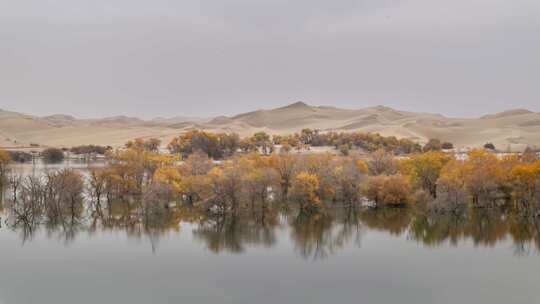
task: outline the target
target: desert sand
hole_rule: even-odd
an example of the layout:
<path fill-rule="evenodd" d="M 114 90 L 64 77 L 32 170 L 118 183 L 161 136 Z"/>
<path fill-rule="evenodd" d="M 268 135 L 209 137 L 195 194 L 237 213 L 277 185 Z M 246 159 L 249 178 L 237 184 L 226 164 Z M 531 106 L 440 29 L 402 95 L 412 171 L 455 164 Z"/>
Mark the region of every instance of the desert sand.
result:
<path fill-rule="evenodd" d="M 359 109 L 342 109 L 329 106 L 311 106 L 301 101 L 284 107 L 267 110 L 259 110 L 230 117 L 222 116 L 209 119 L 180 117 L 168 118 L 157 118 L 150 120 L 121 116 L 98 119 L 79 119 L 63 114 L 41 117 L 0 110 L 0 146 L 5 147 L 25 147 L 35 144 L 43 146 L 70 147 L 85 144 L 109 145 L 115 147 L 122 146 L 126 141 L 139 137 L 145 138 L 158 137 L 166 144 L 176 135 L 188 130 L 197 129 L 220 132 L 235 132 L 245 137 L 261 130 L 273 134 L 289 134 L 305 128 L 319 129 L 323 131 L 366 132 L 376 132 L 386 136 L 395 136 L 399 138 L 408 138 L 423 143 L 432 138 L 449 141 L 459 148 L 483 146 L 486 142 L 493 142 L 499 150 L 519 151 L 528 146 L 535 148 L 540 147 L 540 114 L 522 109 L 516 109 L 475 118 L 451 118 L 438 114 L 401 111 L 383 106 L 370 107 Z"/>

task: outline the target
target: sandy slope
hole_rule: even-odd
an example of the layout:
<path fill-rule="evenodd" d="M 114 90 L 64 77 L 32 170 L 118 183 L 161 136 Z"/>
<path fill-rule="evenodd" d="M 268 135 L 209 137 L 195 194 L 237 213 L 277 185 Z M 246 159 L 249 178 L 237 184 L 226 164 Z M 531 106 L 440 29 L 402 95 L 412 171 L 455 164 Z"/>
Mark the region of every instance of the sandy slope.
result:
<path fill-rule="evenodd" d="M 159 118 L 147 121 L 136 118 L 122 116 L 89 120 L 81 120 L 65 115 L 55 115 L 41 118 L 12 112 L 0 111 L 0 146 L 23 146 L 35 143 L 47 146 L 71 146 L 90 143 L 104 145 L 119 146 L 128 140 L 138 137 L 160 137 L 166 143 L 176 134 L 192 129 L 202 129 L 216 131 L 236 132 L 244 136 L 259 131 L 281 134 L 297 132 L 303 128 L 311 128 L 326 131 L 350 131 L 378 132 L 384 135 L 413 139 L 425 143 L 430 137 L 452 142 L 458 147 L 471 147 L 480 146 L 487 142 L 492 142 L 500 149 L 520 150 L 528 145 L 540 147 L 540 114 L 521 109 L 512 110 L 472 119 L 448 118 L 438 114 L 407 112 L 380 106 L 354 110 L 323 106 L 316 107 L 299 102 L 285 107 L 269 110 L 260 110 L 231 117 L 220 116 L 210 120 L 177 117 L 172 119 Z"/>

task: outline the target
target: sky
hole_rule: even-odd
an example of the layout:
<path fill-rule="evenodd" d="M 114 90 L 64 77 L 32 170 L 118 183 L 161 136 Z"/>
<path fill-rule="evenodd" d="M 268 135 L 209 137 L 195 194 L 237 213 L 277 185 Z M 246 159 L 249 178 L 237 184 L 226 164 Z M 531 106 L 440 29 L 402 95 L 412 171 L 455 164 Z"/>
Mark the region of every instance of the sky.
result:
<path fill-rule="evenodd" d="M 405 110 L 440 113 L 456 117 L 471 117 L 516 108 L 540 111 L 540 0 L 530 0 L 246 0 L 0 0 L 0 108 L 39 115 L 63 113 L 84 117 L 123 115 L 144 117 L 201 116 L 229 115 L 264 108 L 271 108 L 299 101 L 309 104 L 353 108 L 383 105 Z"/>

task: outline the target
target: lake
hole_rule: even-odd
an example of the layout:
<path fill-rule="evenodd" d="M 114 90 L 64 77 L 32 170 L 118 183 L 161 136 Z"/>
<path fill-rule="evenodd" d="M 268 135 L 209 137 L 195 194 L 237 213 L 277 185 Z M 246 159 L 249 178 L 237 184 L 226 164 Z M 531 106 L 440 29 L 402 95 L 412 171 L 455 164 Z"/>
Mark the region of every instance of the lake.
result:
<path fill-rule="evenodd" d="M 540 221 L 526 220 L 510 213 L 492 210 L 469 210 L 462 214 L 427 214 L 409 209 L 354 209 L 339 207 L 333 208 L 324 215 L 304 215 L 294 210 L 251 213 L 223 217 L 203 215 L 191 210 L 152 210 L 142 213 L 112 205 L 110 214 L 94 215 L 86 214 L 55 223 L 27 226 L 9 220 L 9 208 L 3 204 L 0 213 L 2 220 L 0 231 L 0 303 L 317 303 L 540 303 L 539 275 L 540 271 Z"/>

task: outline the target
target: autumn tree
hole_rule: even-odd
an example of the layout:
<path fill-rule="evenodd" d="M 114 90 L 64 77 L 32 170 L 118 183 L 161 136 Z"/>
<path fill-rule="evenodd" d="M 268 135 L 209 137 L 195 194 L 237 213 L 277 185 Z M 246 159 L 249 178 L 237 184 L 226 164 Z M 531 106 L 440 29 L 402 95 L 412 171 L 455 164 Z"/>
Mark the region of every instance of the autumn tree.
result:
<path fill-rule="evenodd" d="M 397 146 L 396 150 L 396 154 L 408 154 L 417 153 L 422 151 L 422 148 L 419 143 L 413 141 L 409 139 L 403 138 L 399 140 L 398 148 Z"/>
<path fill-rule="evenodd" d="M 206 175 L 209 173 L 213 166 L 211 160 L 203 153 L 195 153 L 190 155 L 186 161 L 179 166 L 162 166 L 155 172 L 154 177 L 155 182 L 169 186 L 171 190 L 184 200 L 186 202 L 191 205 L 200 200 L 205 196 L 208 182 Z"/>
<path fill-rule="evenodd" d="M 187 158 L 188 155 L 198 150 L 206 153 L 209 157 L 213 157 L 217 156 L 217 137 L 210 133 L 202 131 L 195 130 L 184 133 L 180 136 L 176 137 L 169 143 L 168 148 L 172 154 L 181 154 L 183 158 Z"/>
<path fill-rule="evenodd" d="M 303 129 L 302 128 L 300 135 L 299 134 L 299 139 L 301 143 L 307 145 L 311 145 L 313 142 L 314 138 L 315 138 L 318 136 L 319 132 L 319 130 L 314 130 L 307 128 Z"/>
<path fill-rule="evenodd" d="M 504 171 L 499 165 L 499 161 L 495 155 L 484 150 L 474 150 L 468 153 L 468 158 L 464 164 L 464 178 L 466 189 L 471 196 L 474 205 L 477 206 L 482 203 L 493 203 L 497 196 L 498 195 Z"/>
<path fill-rule="evenodd" d="M 332 182 L 331 186 L 334 190 L 336 199 L 348 204 L 359 202 L 362 195 L 363 187 L 367 179 L 368 169 L 367 164 L 363 161 L 350 158 L 343 158 L 336 162 L 333 168 L 332 173 L 333 182 Z"/>
<path fill-rule="evenodd" d="M 215 159 L 220 159 L 226 156 L 229 156 L 235 153 L 237 149 L 241 147 L 241 142 L 238 135 L 233 133 L 232 134 L 220 133 L 216 134 L 214 133 L 196 130 L 193 130 L 174 138 L 168 146 L 171 153 L 176 154 L 181 154 L 185 159 L 189 155 L 197 151 L 201 151 L 208 155 L 208 157 Z"/>
<path fill-rule="evenodd" d="M 157 169 L 154 174 L 154 179 L 153 177 L 154 182 L 169 186 L 174 192 L 180 195 L 185 192 L 185 186 L 183 182 L 184 177 L 181 174 L 179 168 L 170 166 L 164 166 Z"/>
<path fill-rule="evenodd" d="M 432 151 L 439 151 L 442 149 L 442 145 L 439 139 L 430 139 L 423 148 L 424 153 L 425 152 Z"/>
<path fill-rule="evenodd" d="M 292 149 L 292 148 L 288 142 L 283 142 L 283 143 L 280 150 L 279 149 L 279 153 L 284 153 L 282 154 L 290 153 Z"/>
<path fill-rule="evenodd" d="M 291 148 L 297 148 L 299 147 L 301 143 L 298 134 L 294 134 L 292 135 L 284 136 L 282 141 L 282 145 L 283 144 L 287 143 Z"/>
<path fill-rule="evenodd" d="M 115 181 L 115 186 L 121 190 L 121 195 L 137 195 L 142 194 L 144 186 L 151 184 L 156 171 L 161 167 L 172 166 L 178 159 L 173 155 L 161 155 L 147 150 L 143 144 L 136 144 L 127 149 L 117 151 L 112 156 L 114 164 L 109 168 L 112 169 L 111 176 Z"/>
<path fill-rule="evenodd" d="M 437 182 L 437 190 L 440 201 L 446 200 L 444 203 L 448 203 L 454 208 L 461 204 L 465 203 L 466 194 L 465 183 L 465 169 L 464 162 L 460 160 L 452 159 L 441 169 L 439 178 Z"/>
<path fill-rule="evenodd" d="M 521 159 L 523 162 L 532 163 L 533 163 L 539 160 L 540 159 L 538 155 L 534 150 L 529 147 L 526 147 L 526 148 L 522 154 L 521 155 Z"/>
<path fill-rule="evenodd" d="M 365 191 L 366 197 L 373 201 L 378 205 L 380 204 L 394 206 L 404 205 L 412 203 L 411 190 L 411 186 L 407 177 L 400 175 L 394 175 L 390 176 L 373 176 L 368 179 L 368 183 Z"/>
<path fill-rule="evenodd" d="M 47 217 L 51 220 L 55 220 L 62 219 L 66 214 L 70 216 L 75 216 L 83 211 L 83 199 L 84 181 L 81 174 L 70 169 L 63 169 L 58 171 L 46 174 L 45 197 Z"/>
<path fill-rule="evenodd" d="M 301 204 L 302 210 L 310 212 L 318 211 L 321 207 L 321 203 L 319 198 L 317 195 L 317 191 L 319 188 L 319 180 L 316 175 L 305 172 L 300 172 L 292 179 L 291 196 L 292 198 Z"/>
<path fill-rule="evenodd" d="M 226 134 L 228 133 L 218 133 L 217 135 L 218 137 L 219 147 L 224 158 L 225 157 L 229 157 L 235 154 L 240 147 L 240 142 L 241 140 L 238 134 L 234 133 Z"/>
<path fill-rule="evenodd" d="M 105 173 L 106 169 L 99 168 L 91 168 L 89 174 L 89 187 L 90 195 L 96 202 L 97 206 L 101 206 L 101 197 L 105 194 L 106 182 L 106 175 Z"/>
<path fill-rule="evenodd" d="M 433 197 L 436 198 L 437 194 L 437 181 L 440 175 L 441 169 L 450 161 L 450 157 L 446 153 L 431 151 L 426 153 L 415 155 L 404 161 L 403 168 L 404 173 L 410 176 L 414 185 L 422 189 L 428 193 Z"/>
<path fill-rule="evenodd" d="M 210 201 L 223 212 L 229 210 L 235 213 L 239 210 L 240 204 L 242 200 L 243 180 L 242 170 L 237 160 L 230 160 L 232 161 L 227 161 L 220 167 L 214 167 L 208 174 L 208 184 L 213 197 Z"/>
<path fill-rule="evenodd" d="M 6 180 L 8 171 L 8 167 L 12 160 L 10 155 L 7 151 L 0 149 L 0 188 L 3 186 Z"/>
<path fill-rule="evenodd" d="M 267 133 L 263 132 L 257 132 L 252 136 L 251 140 L 255 145 L 256 147 L 260 149 L 262 153 L 266 155 L 272 152 L 273 148 L 273 145 L 269 135 Z"/>
<path fill-rule="evenodd" d="M 247 193 L 247 197 L 251 204 L 252 208 L 255 206 L 256 202 L 260 202 L 264 211 L 267 207 L 271 190 L 274 189 L 277 184 L 278 178 L 276 171 L 269 167 L 263 166 L 258 166 L 252 163 L 250 163 L 243 176 L 243 180 L 244 188 Z"/>
<path fill-rule="evenodd" d="M 212 161 L 208 157 L 206 154 L 198 152 L 200 153 L 194 153 L 189 156 L 186 161 L 182 164 L 181 168 L 184 175 L 204 175 L 208 173 L 212 169 L 213 165 Z"/>
<path fill-rule="evenodd" d="M 213 205 L 218 207 L 222 213 L 227 210 L 227 204 L 226 206 L 227 201 L 225 197 L 225 190 L 224 181 L 225 177 L 222 167 L 217 167 L 212 168 L 208 174 L 208 183 L 210 191 L 212 198 L 210 201 Z"/>
<path fill-rule="evenodd" d="M 277 172 L 279 180 L 279 187 L 280 185 L 282 199 L 286 199 L 290 188 L 292 180 L 296 171 L 297 165 L 297 157 L 293 155 L 289 154 L 272 154 L 269 159 L 269 166 Z"/>
<path fill-rule="evenodd" d="M 207 188 L 207 175 L 214 166 L 211 160 L 204 153 L 194 153 L 188 157 L 184 164 L 181 165 L 179 169 L 181 174 L 181 182 L 180 182 L 182 193 L 185 197 L 188 203 L 192 205 L 206 196 Z"/>
<path fill-rule="evenodd" d="M 383 149 L 379 149 L 373 153 L 367 163 L 371 173 L 374 175 L 380 175 L 384 174 L 389 175 L 396 173 L 397 169 L 397 164 L 392 153 L 388 152 Z"/>
<path fill-rule="evenodd" d="M 409 180 L 405 176 L 399 175 L 395 175 L 384 178 L 386 179 L 383 184 L 382 193 L 380 193 L 381 201 L 386 204 L 393 205 L 401 205 L 405 204 L 412 203 L 411 190 L 411 186 Z"/>
<path fill-rule="evenodd" d="M 278 145 L 282 144 L 283 140 L 283 136 L 282 136 L 278 134 L 274 134 L 273 136 L 272 134 L 272 142 L 274 145 Z"/>
<path fill-rule="evenodd" d="M 344 156 L 348 156 L 350 151 L 350 149 L 349 145 L 345 144 L 340 146 L 339 145 L 339 150 L 342 155 Z"/>
<path fill-rule="evenodd" d="M 517 165 L 513 168 L 511 172 L 514 182 L 513 192 L 514 196 L 520 200 L 527 205 L 532 201 L 539 195 L 540 187 L 540 161 L 537 161 L 533 163 L 524 163 Z"/>
<path fill-rule="evenodd" d="M 256 144 L 253 142 L 252 138 L 244 138 L 240 140 L 239 145 L 240 150 L 245 153 L 249 153 L 256 150 L 257 148 Z"/>
<path fill-rule="evenodd" d="M 154 152 L 159 152 L 159 149 L 161 145 L 161 140 L 156 138 L 151 138 L 149 139 L 144 141 L 144 147 L 147 151 Z"/>
<path fill-rule="evenodd" d="M 409 180 L 404 175 L 391 175 L 389 176 L 373 176 L 368 179 L 368 183 L 365 192 L 367 197 L 378 205 L 380 204 L 394 206 L 405 205 L 412 202 L 411 191 L 411 186 Z"/>
<path fill-rule="evenodd" d="M 370 177 L 369 177 L 367 185 L 364 190 L 366 198 L 367 198 L 372 201 L 376 204 L 380 204 L 380 199 L 379 194 L 381 193 L 383 185 L 385 179 L 384 176 L 372 176 Z"/>

